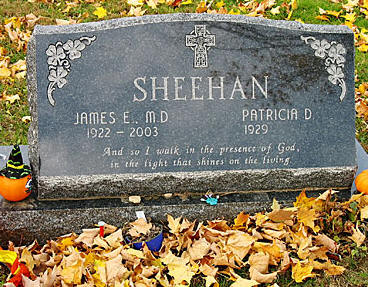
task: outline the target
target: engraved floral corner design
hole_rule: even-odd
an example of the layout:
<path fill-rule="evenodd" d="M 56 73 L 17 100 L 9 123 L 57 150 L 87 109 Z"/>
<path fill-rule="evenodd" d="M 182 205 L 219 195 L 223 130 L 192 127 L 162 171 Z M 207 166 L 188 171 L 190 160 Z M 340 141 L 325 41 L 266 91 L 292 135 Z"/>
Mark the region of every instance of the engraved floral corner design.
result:
<path fill-rule="evenodd" d="M 55 106 L 55 100 L 53 96 L 53 93 L 57 86 L 60 90 L 67 82 L 67 76 L 70 71 L 71 66 L 70 62 L 81 57 L 82 55 L 82 51 L 94 41 L 96 40 L 96 35 L 91 37 L 82 37 L 78 39 L 74 40 L 69 40 L 64 43 L 58 42 L 55 44 L 50 44 L 46 51 L 48 68 L 49 68 L 47 95 L 49 103 L 53 106 Z"/>
<path fill-rule="evenodd" d="M 324 39 L 322 40 L 318 40 L 311 36 L 307 37 L 301 36 L 301 40 L 312 47 L 315 51 L 314 55 L 320 58 L 325 59 L 325 67 L 329 75 L 328 79 L 332 84 L 341 86 L 340 102 L 345 98 L 346 92 L 345 76 L 343 71 L 344 67 L 346 50 L 343 45 L 334 41 L 330 42 Z"/>

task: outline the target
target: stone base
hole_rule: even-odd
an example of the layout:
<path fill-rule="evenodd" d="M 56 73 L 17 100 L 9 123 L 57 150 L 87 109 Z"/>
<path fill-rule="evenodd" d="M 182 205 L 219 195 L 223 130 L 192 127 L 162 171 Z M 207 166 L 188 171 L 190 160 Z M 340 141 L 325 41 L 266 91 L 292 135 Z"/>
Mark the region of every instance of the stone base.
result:
<path fill-rule="evenodd" d="M 30 244 L 35 239 L 42 243 L 50 239 L 72 232 L 80 233 L 83 228 L 92 228 L 99 220 L 122 228 L 125 223 L 136 219 L 135 211 L 144 211 L 147 217 L 151 217 L 155 221 L 166 221 L 167 214 L 177 217 L 182 216 L 192 220 L 202 221 L 223 218 L 231 220 L 240 212 L 253 213 L 271 208 L 273 198 L 277 199 L 281 205 L 292 205 L 300 191 L 296 192 L 270 192 L 254 193 L 232 194 L 221 196 L 216 206 L 211 206 L 201 201 L 199 197 L 192 197 L 184 201 L 178 197 L 154 199 L 143 199 L 141 204 L 137 205 L 117 199 L 107 199 L 75 201 L 40 201 L 33 195 L 21 202 L 15 203 L 9 202 L 3 199 L 0 200 L 0 246 L 6 248 L 9 240 L 18 245 Z M 351 194 L 349 190 L 338 193 L 341 198 L 349 198 Z M 306 195 L 316 197 L 321 192 L 311 191 Z"/>

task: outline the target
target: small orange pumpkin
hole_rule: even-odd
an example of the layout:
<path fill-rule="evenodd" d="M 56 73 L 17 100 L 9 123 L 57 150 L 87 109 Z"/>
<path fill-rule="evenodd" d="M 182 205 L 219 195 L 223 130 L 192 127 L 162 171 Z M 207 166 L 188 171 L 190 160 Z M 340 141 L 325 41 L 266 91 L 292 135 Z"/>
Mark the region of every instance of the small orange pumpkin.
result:
<path fill-rule="evenodd" d="M 355 182 L 356 187 L 358 191 L 364 194 L 368 195 L 368 169 L 367 169 L 363 171 L 356 177 Z"/>
<path fill-rule="evenodd" d="M 3 176 L 0 176 L 0 195 L 1 195 L 6 199 L 10 201 L 19 201 L 24 199 L 30 195 L 31 193 L 30 187 L 31 183 L 31 175 L 28 175 L 24 177 L 19 179 L 11 179 L 7 177 Z"/>

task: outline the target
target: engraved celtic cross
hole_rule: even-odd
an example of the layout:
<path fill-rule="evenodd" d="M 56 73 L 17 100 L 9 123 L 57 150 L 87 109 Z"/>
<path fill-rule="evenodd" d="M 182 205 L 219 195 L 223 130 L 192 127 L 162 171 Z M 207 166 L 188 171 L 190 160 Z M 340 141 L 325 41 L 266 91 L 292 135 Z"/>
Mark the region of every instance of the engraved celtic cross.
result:
<path fill-rule="evenodd" d="M 195 29 L 190 34 L 186 35 L 186 46 L 191 48 L 194 52 L 194 68 L 203 68 L 208 67 L 207 55 L 207 51 L 210 47 L 215 46 L 215 35 L 210 34 L 210 32 L 206 29 L 206 25 L 195 25 Z"/>

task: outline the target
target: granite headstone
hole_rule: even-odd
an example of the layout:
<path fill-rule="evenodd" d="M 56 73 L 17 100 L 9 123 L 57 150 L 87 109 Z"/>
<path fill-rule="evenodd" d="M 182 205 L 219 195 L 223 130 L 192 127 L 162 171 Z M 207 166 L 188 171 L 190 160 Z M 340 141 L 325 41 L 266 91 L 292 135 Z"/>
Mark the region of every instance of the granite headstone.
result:
<path fill-rule="evenodd" d="M 29 45 L 27 58 L 29 91 L 32 120 L 29 136 L 30 159 L 37 184 L 39 199 L 68 199 L 156 195 L 169 192 L 242 191 L 293 191 L 302 189 L 321 190 L 332 187 L 336 189 L 350 189 L 356 169 L 354 93 L 354 34 L 345 26 L 320 26 L 231 15 L 172 14 L 129 18 L 65 26 L 36 26 Z"/>

